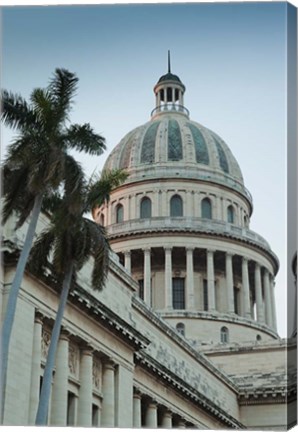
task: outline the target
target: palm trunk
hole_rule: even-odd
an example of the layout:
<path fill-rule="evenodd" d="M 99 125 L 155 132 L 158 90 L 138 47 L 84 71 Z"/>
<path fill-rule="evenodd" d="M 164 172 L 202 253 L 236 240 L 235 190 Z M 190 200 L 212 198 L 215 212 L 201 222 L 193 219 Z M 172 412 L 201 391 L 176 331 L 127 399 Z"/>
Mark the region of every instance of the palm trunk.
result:
<path fill-rule="evenodd" d="M 74 268 L 74 264 L 72 262 L 64 278 L 63 282 L 63 286 L 56 318 L 54 325 L 45 368 L 43 378 L 38 408 L 36 418 L 35 425 L 47 426 L 48 409 L 51 391 L 52 376 L 54 367 L 57 348 L 59 338 L 60 334 L 62 321 L 67 300 Z"/>
<path fill-rule="evenodd" d="M 1 338 L 1 379 L 0 383 L 1 387 L 1 424 L 4 420 L 4 415 L 5 397 L 7 373 L 8 361 L 8 356 L 11 333 L 15 315 L 18 295 L 31 248 L 36 230 L 37 222 L 40 214 L 43 196 L 42 194 L 36 196 L 31 216 L 31 218 L 26 235 L 25 241 L 18 261 L 16 271 L 9 293 L 5 317 L 3 322 Z"/>

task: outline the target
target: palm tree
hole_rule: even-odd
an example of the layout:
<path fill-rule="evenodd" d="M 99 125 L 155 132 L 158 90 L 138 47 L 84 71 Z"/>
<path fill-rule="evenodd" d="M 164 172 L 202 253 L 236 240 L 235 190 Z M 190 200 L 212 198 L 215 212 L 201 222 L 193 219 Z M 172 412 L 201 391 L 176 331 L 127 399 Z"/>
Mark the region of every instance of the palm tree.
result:
<path fill-rule="evenodd" d="M 68 154 L 69 149 L 73 149 L 86 152 L 93 155 L 101 155 L 105 147 L 104 138 L 94 133 L 89 124 L 77 125 L 69 125 L 69 116 L 77 86 L 78 78 L 72 73 L 64 69 L 56 70 L 46 89 L 36 89 L 32 92 L 29 103 L 19 95 L 15 95 L 7 91 L 2 91 L 2 108 L 1 119 L 5 125 L 18 131 L 18 135 L 8 149 L 8 154 L 4 163 L 4 174 L 8 175 L 4 182 L 4 203 L 3 224 L 15 210 L 18 218 L 17 227 L 21 226 L 30 216 L 29 224 L 24 243 L 18 262 L 14 279 L 11 286 L 1 336 L 1 420 L 3 421 L 9 343 L 14 319 L 18 294 L 35 233 L 44 197 L 49 196 L 63 185 L 65 193 L 74 194 L 80 186 L 83 176 L 82 170 L 73 157 Z"/>
<path fill-rule="evenodd" d="M 105 172 L 100 180 L 94 181 L 78 192 L 78 196 L 81 201 L 81 209 L 76 214 L 68 212 L 71 201 L 70 196 L 64 196 L 53 213 L 49 227 L 40 234 L 31 251 L 30 264 L 30 269 L 37 274 L 43 274 L 49 267 L 62 286 L 60 300 L 56 318 L 53 329 L 44 373 L 36 419 L 36 425 L 46 425 L 52 378 L 58 341 L 69 291 L 77 273 L 92 255 L 94 262 L 92 276 L 92 285 L 95 290 L 102 290 L 107 275 L 109 259 L 109 246 L 105 230 L 102 226 L 83 216 L 85 212 L 109 200 L 111 190 L 123 182 L 128 175 L 119 169 L 111 172 Z M 50 262 L 49 256 L 53 256 Z"/>

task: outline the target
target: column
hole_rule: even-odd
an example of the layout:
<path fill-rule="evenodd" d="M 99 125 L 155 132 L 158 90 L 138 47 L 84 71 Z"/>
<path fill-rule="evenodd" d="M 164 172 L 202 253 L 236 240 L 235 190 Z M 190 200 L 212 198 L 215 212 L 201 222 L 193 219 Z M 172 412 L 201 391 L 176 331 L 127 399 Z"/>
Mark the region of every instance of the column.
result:
<path fill-rule="evenodd" d="M 186 308 L 189 309 L 194 309 L 194 279 L 193 258 L 193 248 L 187 248 L 186 251 L 187 256 L 186 257 L 186 287 L 187 291 L 186 296 L 186 303 L 187 301 Z"/>
<path fill-rule="evenodd" d="M 167 198 L 167 192 L 166 190 L 162 190 L 161 193 L 161 200 L 162 198 L 161 207 L 161 212 L 160 216 L 169 216 L 170 212 L 169 211 L 169 206 Z"/>
<path fill-rule="evenodd" d="M 192 198 L 191 191 L 186 191 L 186 203 L 185 216 L 187 217 L 191 217 L 193 215 L 192 206 Z"/>
<path fill-rule="evenodd" d="M 121 364 L 118 364 L 115 373 L 115 427 L 120 428 L 132 428 L 133 424 L 133 369 L 125 366 Z"/>
<path fill-rule="evenodd" d="M 235 313 L 234 294 L 233 270 L 232 261 L 232 254 L 227 252 L 226 255 L 226 278 L 227 298 L 227 312 L 230 313 Z"/>
<path fill-rule="evenodd" d="M 151 306 L 151 249 L 149 248 L 145 248 L 147 249 L 143 249 L 144 253 L 144 300 L 147 304 L 147 305 Z"/>
<path fill-rule="evenodd" d="M 32 360 L 31 371 L 30 399 L 29 418 L 29 424 L 34 426 L 39 400 L 40 387 L 41 365 L 41 351 L 42 329 L 42 318 L 40 314 L 36 313 L 34 325 L 33 336 Z"/>
<path fill-rule="evenodd" d="M 115 425 L 114 419 L 115 413 L 115 384 L 114 369 L 114 365 L 110 362 L 104 362 L 103 365 L 103 375 L 102 388 L 103 398 L 102 403 L 101 426 L 104 427 L 114 427 Z"/>
<path fill-rule="evenodd" d="M 141 428 L 142 424 L 141 423 L 141 395 L 140 393 L 136 391 L 133 395 L 133 428 Z"/>
<path fill-rule="evenodd" d="M 135 219 L 137 218 L 136 203 L 136 194 L 135 194 L 131 196 L 131 211 L 130 216 L 131 214 L 131 219 Z"/>
<path fill-rule="evenodd" d="M 222 209 L 222 199 L 219 197 L 217 197 L 216 202 L 216 218 L 220 220 L 223 220 Z"/>
<path fill-rule="evenodd" d="M 124 254 L 124 265 L 128 272 L 131 273 L 131 251 L 125 251 Z"/>
<path fill-rule="evenodd" d="M 207 250 L 207 276 L 208 296 L 208 310 L 210 311 L 214 311 L 215 309 L 215 288 L 214 267 L 214 251 L 212 250 Z"/>
<path fill-rule="evenodd" d="M 200 193 L 196 192 L 194 194 L 194 217 L 200 217 L 200 199 L 199 194 Z"/>
<path fill-rule="evenodd" d="M 185 423 L 182 419 L 178 421 L 178 423 L 177 428 L 180 429 L 185 429 L 186 428 Z"/>
<path fill-rule="evenodd" d="M 92 390 L 93 386 L 92 377 L 92 371 L 93 361 L 92 350 L 86 348 L 81 352 L 80 367 L 80 385 L 78 405 L 78 426 L 87 427 L 92 427 Z"/>
<path fill-rule="evenodd" d="M 242 280 L 243 300 L 243 316 L 247 318 L 251 318 L 250 307 L 249 283 L 248 268 L 248 260 L 244 257 L 242 257 Z"/>
<path fill-rule="evenodd" d="M 255 262 L 255 285 L 256 301 L 256 305 L 257 321 L 261 323 L 264 323 L 265 321 L 263 303 L 262 289 L 261 282 L 261 269 L 259 264 Z"/>
<path fill-rule="evenodd" d="M 106 226 L 110 225 L 111 223 L 111 203 L 109 202 L 110 203 L 106 203 L 106 213 L 105 211 L 106 219 Z"/>
<path fill-rule="evenodd" d="M 131 219 L 130 214 L 131 216 L 130 207 L 130 201 L 131 197 L 129 194 L 127 197 L 126 195 L 125 201 L 126 205 L 125 203 L 126 215 L 126 219 L 129 220 Z"/>
<path fill-rule="evenodd" d="M 148 403 L 145 420 L 145 426 L 148 428 L 157 428 L 157 405 L 154 401 Z"/>
<path fill-rule="evenodd" d="M 165 410 L 163 413 L 162 422 L 161 426 L 162 428 L 171 429 L 172 427 L 172 414 L 169 410 Z"/>
<path fill-rule="evenodd" d="M 270 289 L 271 298 L 271 302 L 272 320 L 272 324 L 273 328 L 277 331 L 277 323 L 276 310 L 275 293 L 274 286 L 275 288 L 274 279 L 272 275 L 271 276 L 270 281 L 270 285 L 271 291 Z"/>
<path fill-rule="evenodd" d="M 173 305 L 172 294 L 172 248 L 166 246 L 165 251 L 165 307 L 168 309 L 172 309 Z"/>
<path fill-rule="evenodd" d="M 269 277 L 269 273 L 267 269 L 265 269 L 264 274 L 264 291 L 265 311 L 265 317 L 266 323 L 270 328 L 272 325 L 272 316 L 271 303 L 270 286 Z"/>
<path fill-rule="evenodd" d="M 56 367 L 54 379 L 53 384 L 52 394 L 51 413 L 51 425 L 61 427 L 66 426 L 67 420 L 68 389 L 68 368 L 69 340 L 66 333 L 62 333 L 59 340 L 58 345 L 56 357 Z"/>

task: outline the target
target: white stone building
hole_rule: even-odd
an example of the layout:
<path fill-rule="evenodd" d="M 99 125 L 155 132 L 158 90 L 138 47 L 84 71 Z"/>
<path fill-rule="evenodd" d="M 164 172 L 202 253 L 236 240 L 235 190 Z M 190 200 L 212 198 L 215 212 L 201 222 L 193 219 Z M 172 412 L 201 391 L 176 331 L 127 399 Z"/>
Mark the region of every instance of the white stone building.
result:
<path fill-rule="evenodd" d="M 296 421 L 295 342 L 282 340 L 277 335 L 274 283 L 279 264 L 267 241 L 249 228 L 253 210 L 252 197 L 245 187 L 239 166 L 227 145 L 218 135 L 190 119 L 184 104 L 185 85 L 169 70 L 154 87 L 156 105 L 150 121 L 128 133 L 109 155 L 105 168 L 125 168 L 129 174 L 127 181 L 113 192 L 109 203 L 94 211 L 93 218 L 106 227 L 113 251 L 107 284 L 103 292 L 92 291 L 90 283 L 91 261 L 83 268 L 68 301 L 57 355 L 48 425 L 74 425 L 81 426 L 222 429 L 232 428 L 283 429 Z M 27 272 L 23 281 L 13 332 L 10 353 L 4 423 L 8 425 L 26 425 L 34 423 L 44 365 L 59 297 L 59 289 L 50 273 L 40 281 Z M 1 296 L 3 312 L 15 267 L 15 253 L 22 243 L 26 227 L 14 233 L 12 220 L 5 228 L 3 245 L 5 257 Z M 39 230 L 48 222 L 45 215 L 39 220 Z"/>

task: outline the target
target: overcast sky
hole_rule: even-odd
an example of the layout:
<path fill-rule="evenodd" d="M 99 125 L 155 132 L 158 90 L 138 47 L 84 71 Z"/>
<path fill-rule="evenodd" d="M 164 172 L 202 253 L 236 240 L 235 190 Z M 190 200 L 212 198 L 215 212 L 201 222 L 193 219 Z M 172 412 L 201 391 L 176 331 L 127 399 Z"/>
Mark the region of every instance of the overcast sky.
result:
<path fill-rule="evenodd" d="M 285 335 L 286 278 L 285 274 L 286 252 L 286 27 L 286 3 L 227 3 L 122 5 L 6 7 L 2 13 L 3 39 L 2 87 L 28 97 L 33 87 L 44 87 L 56 67 L 66 68 L 76 73 L 80 79 L 78 92 L 71 120 L 79 123 L 88 122 L 107 139 L 108 151 L 101 157 L 80 157 L 88 173 L 100 170 L 111 149 L 132 129 L 148 121 L 155 103 L 153 89 L 160 76 L 167 72 L 167 49 L 171 50 L 172 72 L 178 75 L 186 87 L 185 106 L 190 110 L 190 117 L 219 134 L 228 145 L 238 161 L 243 173 L 246 186 L 253 196 L 254 206 L 251 228 L 267 239 L 280 261 L 280 270 L 276 280 L 276 294 L 279 333 Z M 2 145 L 6 145 L 12 136 L 6 131 L 2 131 Z"/>

